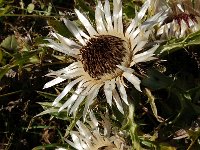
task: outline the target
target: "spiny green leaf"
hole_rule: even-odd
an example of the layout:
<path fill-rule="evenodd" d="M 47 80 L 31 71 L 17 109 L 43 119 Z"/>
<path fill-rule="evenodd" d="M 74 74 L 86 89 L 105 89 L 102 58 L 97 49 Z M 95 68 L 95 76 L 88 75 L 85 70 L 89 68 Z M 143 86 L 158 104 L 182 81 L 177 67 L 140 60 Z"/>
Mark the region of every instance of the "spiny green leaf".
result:
<path fill-rule="evenodd" d="M 35 116 L 34 115 L 34 119 L 36 117 L 42 116 L 47 114 L 52 115 L 52 116 L 58 118 L 56 119 L 66 120 L 70 120 L 70 116 L 69 118 L 67 110 L 62 110 L 61 112 L 57 112 L 59 111 L 59 106 L 58 108 L 51 106 L 51 108 L 47 109 L 40 113 Z"/>
<path fill-rule="evenodd" d="M 52 106 L 52 103 L 50 102 L 36 102 L 39 104 L 43 107 L 44 111 L 36 115 L 35 117 L 37 117 L 48 114 L 53 116 L 59 119 L 64 120 L 69 120 L 70 118 L 68 115 L 67 109 L 66 111 L 65 109 L 60 112 L 59 113 L 59 108 L 63 105 L 60 103 L 58 103 L 57 106 Z"/>
<path fill-rule="evenodd" d="M 156 54 L 161 55 L 159 56 L 164 56 L 168 54 L 172 53 L 178 50 L 189 46 L 200 45 L 200 31 L 193 33 L 188 35 L 187 37 L 183 38 L 176 39 L 172 39 L 166 42 L 168 43 L 164 44 L 157 49 L 155 53 Z"/>

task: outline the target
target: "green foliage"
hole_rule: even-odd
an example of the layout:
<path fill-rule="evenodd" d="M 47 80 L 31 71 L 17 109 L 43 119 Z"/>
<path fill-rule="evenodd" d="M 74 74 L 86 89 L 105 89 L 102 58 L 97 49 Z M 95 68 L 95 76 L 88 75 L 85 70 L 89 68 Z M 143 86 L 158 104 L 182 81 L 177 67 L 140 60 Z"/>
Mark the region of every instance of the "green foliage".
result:
<path fill-rule="evenodd" d="M 0 102 L 1 106 L 0 113 L 0 121 L 2 122 L 0 130 L 0 141 L 2 149 L 33 149 L 31 148 L 39 149 L 43 148 L 50 149 L 55 148 L 59 146 L 68 147 L 64 142 L 62 135 L 67 123 L 61 122 L 55 118 L 66 118 L 64 121 L 68 119 L 65 114 L 51 113 L 56 117 L 51 120 L 47 117 L 39 116 L 36 118 L 35 116 L 42 112 L 43 107 L 42 107 L 36 102 L 45 101 L 38 91 L 41 91 L 43 86 L 45 83 L 44 76 L 50 68 L 53 69 L 57 68 L 55 64 L 63 64 L 67 63 L 62 61 L 52 56 L 53 51 L 41 48 L 40 44 L 44 43 L 44 40 L 49 33 L 51 29 L 48 28 L 47 20 L 48 18 L 53 20 L 53 16 L 61 18 L 58 12 L 58 2 L 54 6 L 54 10 L 52 10 L 52 4 L 48 1 L 35 1 L 32 3 L 23 0 L 19 2 L 13 1 L 7 1 L 1 0 L 0 3 L 0 47 Z M 66 28 L 64 25 L 58 28 L 64 33 Z M 56 24 L 62 24 L 59 20 Z M 50 144 L 48 140 L 56 144 Z M 41 143 L 47 143 L 43 146 L 38 146 L 43 144 Z M 60 55 L 55 52 L 54 56 Z"/>
<path fill-rule="evenodd" d="M 161 55 L 161 57 L 165 55 L 167 55 L 181 49 L 186 48 L 190 46 L 192 46 L 199 45 L 200 43 L 200 31 L 194 33 L 192 33 L 187 36 L 187 37 L 176 39 L 171 39 L 167 41 L 167 43 L 159 47 L 160 48 L 156 51 L 156 55 L 157 54 Z"/>

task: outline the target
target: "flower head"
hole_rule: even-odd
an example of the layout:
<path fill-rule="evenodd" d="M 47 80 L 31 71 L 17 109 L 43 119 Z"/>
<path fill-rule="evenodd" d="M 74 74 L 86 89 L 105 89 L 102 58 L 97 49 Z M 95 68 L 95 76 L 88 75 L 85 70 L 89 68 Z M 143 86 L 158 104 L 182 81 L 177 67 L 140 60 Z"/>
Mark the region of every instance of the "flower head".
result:
<path fill-rule="evenodd" d="M 194 32 L 199 31 L 200 27 L 200 15 L 198 12 L 200 7 L 200 3 L 198 1 L 194 1 L 194 4 L 193 4 L 191 0 L 185 0 L 181 1 L 175 0 L 177 1 L 172 0 L 167 2 L 163 0 L 151 0 L 151 4 L 153 8 L 159 8 L 154 10 L 155 14 L 158 11 L 163 10 L 168 11 L 168 16 L 160 27 L 157 33 L 158 36 L 161 36 L 161 38 L 169 38 L 173 37 L 180 38 L 185 36 L 189 34 Z"/>
<path fill-rule="evenodd" d="M 148 0 L 145 2 L 141 9 L 136 15 L 126 30 L 124 30 L 122 19 L 122 4 L 121 0 L 113 0 L 113 13 L 111 14 L 109 1 L 105 0 L 104 6 L 99 0 L 95 12 L 95 17 L 96 27 L 93 27 L 88 18 L 75 8 L 78 18 L 85 28 L 86 32 L 81 29 L 73 22 L 63 18 L 65 24 L 77 40 L 77 42 L 62 36 L 57 33 L 51 33 L 55 38 L 61 42 L 58 43 L 48 38 L 49 44 L 46 45 L 58 51 L 73 57 L 77 60 L 67 67 L 60 70 L 51 72 L 47 75 L 56 77 L 55 79 L 45 84 L 44 88 L 50 87 L 71 78 L 72 80 L 55 100 L 53 103 L 54 106 L 58 105 L 59 101 L 77 84 L 78 84 L 74 93 L 60 108 L 59 111 L 67 108 L 70 114 L 75 113 L 81 103 L 85 100 L 85 108 L 83 114 L 85 115 L 89 107 L 97 96 L 102 86 L 108 103 L 111 107 L 113 100 L 120 112 L 124 113 L 121 99 L 128 105 L 127 95 L 125 89 L 124 78 L 130 82 L 139 91 L 141 91 L 140 86 L 141 81 L 134 73 L 134 71 L 131 67 L 140 62 L 146 62 L 154 59 L 153 55 L 158 46 L 156 45 L 150 49 L 144 51 L 143 48 L 148 41 L 151 32 L 154 25 L 156 25 L 159 21 L 164 20 L 163 12 L 160 12 L 151 18 L 150 18 L 143 23 L 141 21 L 144 17 L 147 10 L 150 5 L 150 1 Z"/>
<path fill-rule="evenodd" d="M 79 120 L 76 124 L 77 131 L 71 131 L 70 133 L 72 140 L 73 141 L 67 140 L 66 141 L 66 142 L 76 149 L 79 150 L 98 150 L 102 149 L 109 150 L 127 150 L 132 148 L 128 145 L 128 144 L 123 137 L 124 135 L 123 133 L 112 129 L 112 125 L 108 116 L 108 114 L 104 116 L 102 114 L 101 116 L 103 120 L 101 122 L 97 120 L 93 113 L 94 112 L 89 112 L 90 120 L 88 120 L 86 124 L 85 124 Z"/>

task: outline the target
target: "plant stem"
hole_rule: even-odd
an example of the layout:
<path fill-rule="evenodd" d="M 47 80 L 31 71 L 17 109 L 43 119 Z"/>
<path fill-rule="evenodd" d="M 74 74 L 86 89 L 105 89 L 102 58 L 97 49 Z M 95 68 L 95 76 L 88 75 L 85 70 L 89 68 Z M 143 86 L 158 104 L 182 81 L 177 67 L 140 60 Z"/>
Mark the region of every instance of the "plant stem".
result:
<path fill-rule="evenodd" d="M 133 147 L 134 150 L 142 150 L 142 146 L 141 148 L 140 143 L 137 133 L 137 125 L 134 121 L 134 110 L 135 110 L 133 105 L 134 104 L 130 103 L 129 108 L 129 113 L 128 117 L 129 125 L 130 126 L 129 129 L 132 141 Z"/>

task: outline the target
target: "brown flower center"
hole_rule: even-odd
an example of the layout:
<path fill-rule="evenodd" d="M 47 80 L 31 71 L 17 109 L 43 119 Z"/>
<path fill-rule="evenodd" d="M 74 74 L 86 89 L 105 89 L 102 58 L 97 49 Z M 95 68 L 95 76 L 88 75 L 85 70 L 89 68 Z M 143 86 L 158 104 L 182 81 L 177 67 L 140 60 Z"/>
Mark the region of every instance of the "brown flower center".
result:
<path fill-rule="evenodd" d="M 101 35 L 92 38 L 87 42 L 85 46 L 84 46 L 80 49 L 81 55 L 81 60 L 83 64 L 84 68 L 84 70 L 93 78 L 100 79 L 102 75 L 109 73 L 113 73 L 117 67 L 116 65 L 120 65 L 121 64 L 126 53 L 126 50 L 124 45 L 125 43 L 125 41 L 118 37 L 113 36 L 109 35 Z"/>

